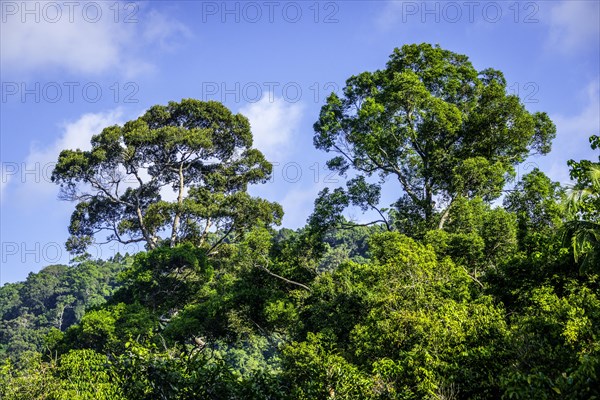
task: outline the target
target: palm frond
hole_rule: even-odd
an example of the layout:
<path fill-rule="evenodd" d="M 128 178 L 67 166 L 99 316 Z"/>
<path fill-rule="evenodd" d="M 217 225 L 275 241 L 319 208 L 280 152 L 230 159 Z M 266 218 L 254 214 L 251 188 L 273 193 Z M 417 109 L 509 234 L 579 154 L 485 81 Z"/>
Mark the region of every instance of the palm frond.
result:
<path fill-rule="evenodd" d="M 594 186 L 598 189 L 600 189 L 600 165 L 595 164 L 589 167 L 589 177 L 592 184 Z"/>
<path fill-rule="evenodd" d="M 581 272 L 593 270 L 600 271 L 600 265 L 596 265 L 595 260 L 600 259 L 600 224 L 594 222 L 588 221 L 573 220 L 567 222 L 561 227 L 560 234 L 564 246 L 572 248 L 574 258 L 576 262 L 581 262 Z"/>

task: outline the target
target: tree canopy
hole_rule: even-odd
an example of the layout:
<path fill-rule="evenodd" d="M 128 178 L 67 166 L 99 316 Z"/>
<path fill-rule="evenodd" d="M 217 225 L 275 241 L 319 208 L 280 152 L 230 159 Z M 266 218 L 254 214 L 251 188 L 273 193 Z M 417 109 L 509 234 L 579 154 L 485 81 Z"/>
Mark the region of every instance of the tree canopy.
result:
<path fill-rule="evenodd" d="M 108 127 L 92 139 L 92 151 L 63 150 L 53 175 L 65 198 L 79 202 L 71 220 L 68 248 L 82 252 L 95 236 L 107 231 L 106 240 L 146 243 L 147 251 L 106 261 L 81 258 L 71 266 L 51 265 L 22 282 L 0 287 L 0 398 L 5 399 L 183 399 L 405 399 L 600 399 L 600 314 L 598 161 L 569 161 L 574 184 L 567 188 L 536 169 L 521 177 L 501 202 L 494 203 L 517 164 L 533 152 L 548 153 L 555 127 L 545 114 L 528 112 L 516 96 L 509 95 L 501 72 L 488 69 L 477 73 L 466 57 L 424 43 L 395 50 L 386 69 L 350 78 L 342 97 L 330 96 L 315 127 L 316 147 L 339 154 L 328 165 L 347 177 L 346 187 L 321 192 L 305 227 L 295 230 L 273 228 L 283 215 L 280 205 L 247 195 L 247 185 L 267 180 L 272 167 L 253 146 L 248 120 L 217 103 L 189 100 L 152 107 L 143 116 L 122 126 Z M 374 210 L 378 220 L 361 226 L 343 217 L 348 205 Z M 384 180 L 396 178 L 399 199 L 392 210 L 379 206 Z M 592 149 L 600 149 L 598 136 L 590 137 Z"/>
<path fill-rule="evenodd" d="M 381 184 L 389 177 L 396 181 L 398 197 L 396 219 L 401 226 L 405 218 L 405 210 L 410 208 L 411 218 L 420 217 L 427 227 L 445 224 L 448 208 L 458 197 L 494 199 L 499 196 L 507 178 L 514 174 L 514 167 L 532 153 L 547 154 L 556 130 L 546 113 L 528 111 L 516 95 L 507 94 L 506 80 L 501 72 L 490 68 L 477 72 L 467 57 L 429 44 L 419 44 L 395 49 L 384 70 L 364 72 L 349 78 L 341 96 L 332 94 L 322 108 L 315 129 L 314 143 L 317 148 L 338 154 L 328 162 L 329 168 L 342 174 L 352 170 L 358 177 L 348 181 L 347 203 L 378 210 Z M 367 184 L 367 177 L 379 176 L 379 182 Z M 324 191 L 321 196 L 328 196 L 330 192 Z"/>
<path fill-rule="evenodd" d="M 214 248 L 232 234 L 236 234 L 259 222 L 267 225 L 280 222 L 283 212 L 278 204 L 251 197 L 246 191 L 249 184 L 265 183 L 269 178 L 273 168 L 260 151 L 252 147 L 252 136 L 248 119 L 240 114 L 233 114 L 221 103 L 185 99 L 178 103 L 172 101 L 166 106 L 153 106 L 142 116 L 121 126 L 109 126 L 91 140 L 92 150 L 62 150 L 51 179 L 60 185 L 62 198 L 78 202 L 71 218 L 67 247 L 74 252 L 83 252 L 97 234 L 107 233 L 105 240 L 126 243 L 144 243 L 149 250 L 155 248 L 163 240 L 173 245 L 183 241 L 189 241 Z"/>

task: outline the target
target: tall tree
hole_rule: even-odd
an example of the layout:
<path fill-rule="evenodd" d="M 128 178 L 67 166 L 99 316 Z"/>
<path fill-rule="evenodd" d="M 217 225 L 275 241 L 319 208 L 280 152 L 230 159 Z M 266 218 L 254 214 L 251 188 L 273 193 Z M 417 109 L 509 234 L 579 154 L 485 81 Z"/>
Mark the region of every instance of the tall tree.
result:
<path fill-rule="evenodd" d="M 96 234 L 107 232 L 106 241 L 117 241 L 123 243 L 145 243 L 147 248 L 154 249 L 162 240 L 173 245 L 184 240 L 208 246 L 211 252 L 232 235 L 259 221 L 268 224 L 280 222 L 283 212 L 278 204 L 251 197 L 246 191 L 248 184 L 267 182 L 272 171 L 272 166 L 257 149 L 252 148 L 252 136 L 248 119 L 240 114 L 233 114 L 221 103 L 184 99 L 180 103 L 170 102 L 167 106 L 155 105 L 142 116 L 121 126 L 110 126 L 91 139 L 91 151 L 73 150 L 62 150 L 51 179 L 60 185 L 62 198 L 78 202 L 71 219 L 68 249 L 75 252 L 83 252 Z"/>
<path fill-rule="evenodd" d="M 364 73 L 348 78 L 342 97 L 332 93 L 322 108 L 319 119 L 314 126 L 314 143 L 317 148 L 338 154 L 328 162 L 329 168 L 343 174 L 352 169 L 359 177 L 348 182 L 346 202 L 384 214 L 378 205 L 381 183 L 391 176 L 400 185 L 398 208 L 414 210 L 412 217 L 419 215 L 427 228 L 436 227 L 443 228 L 449 207 L 459 197 L 493 199 L 499 196 L 508 175 L 514 174 L 514 166 L 533 153 L 547 154 L 556 128 L 545 112 L 529 113 L 516 95 L 507 94 L 506 80 L 500 71 L 488 69 L 478 72 L 465 56 L 427 44 L 412 44 L 394 50 L 385 69 Z M 368 183 L 366 178 L 379 175 L 379 183 Z M 321 197 L 330 196 L 326 190 Z"/>

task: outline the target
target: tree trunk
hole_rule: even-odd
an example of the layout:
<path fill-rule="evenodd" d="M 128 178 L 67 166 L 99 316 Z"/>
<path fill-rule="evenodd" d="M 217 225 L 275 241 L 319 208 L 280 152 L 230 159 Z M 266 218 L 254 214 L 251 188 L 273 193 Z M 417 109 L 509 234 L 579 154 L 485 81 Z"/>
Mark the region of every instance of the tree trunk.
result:
<path fill-rule="evenodd" d="M 179 176 L 179 188 L 177 202 L 177 207 L 173 222 L 171 236 L 171 247 L 175 246 L 177 239 L 177 231 L 179 228 L 180 223 L 181 209 L 183 198 L 184 185 L 183 168 L 183 163 L 180 163 L 178 174 Z"/>
<path fill-rule="evenodd" d="M 449 215 L 450 205 L 444 210 L 438 225 L 438 230 L 443 230 L 445 224 L 447 220 Z"/>
<path fill-rule="evenodd" d="M 449 216 L 449 213 L 454 201 L 454 199 L 452 199 L 442 214 L 441 218 L 438 225 L 438 230 L 443 230 L 445 223 L 446 223 Z"/>
<path fill-rule="evenodd" d="M 66 306 L 63 306 L 58 314 L 56 323 L 56 327 L 57 329 L 62 331 L 61 326 L 62 328 L 63 321 L 63 317 Z"/>
<path fill-rule="evenodd" d="M 425 187 L 425 205 L 424 203 L 425 208 L 424 212 L 425 212 L 426 225 L 431 228 L 433 216 L 433 202 L 430 183 L 426 180 Z"/>
<path fill-rule="evenodd" d="M 156 244 L 154 239 L 155 238 L 150 236 L 147 230 L 143 221 L 143 216 L 141 210 L 139 206 L 139 200 L 136 208 L 136 212 L 142 233 L 143 236 L 147 243 L 149 248 L 151 249 L 155 249 L 156 248 Z"/>

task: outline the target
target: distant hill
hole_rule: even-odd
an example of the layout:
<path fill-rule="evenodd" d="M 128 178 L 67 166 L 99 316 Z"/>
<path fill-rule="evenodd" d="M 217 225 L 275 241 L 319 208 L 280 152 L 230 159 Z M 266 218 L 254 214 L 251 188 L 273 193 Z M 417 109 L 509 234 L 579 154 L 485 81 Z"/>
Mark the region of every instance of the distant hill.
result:
<path fill-rule="evenodd" d="M 24 282 L 8 283 L 0 288 L 0 360 L 8 356 L 15 360 L 25 351 L 43 351 L 45 335 L 54 328 L 63 331 L 80 320 L 86 309 L 103 304 L 119 286 L 118 274 L 131 264 L 132 257 L 118 255 L 107 261 L 85 261 L 73 266 L 59 265 L 49 265 L 37 273 L 30 273 Z"/>

